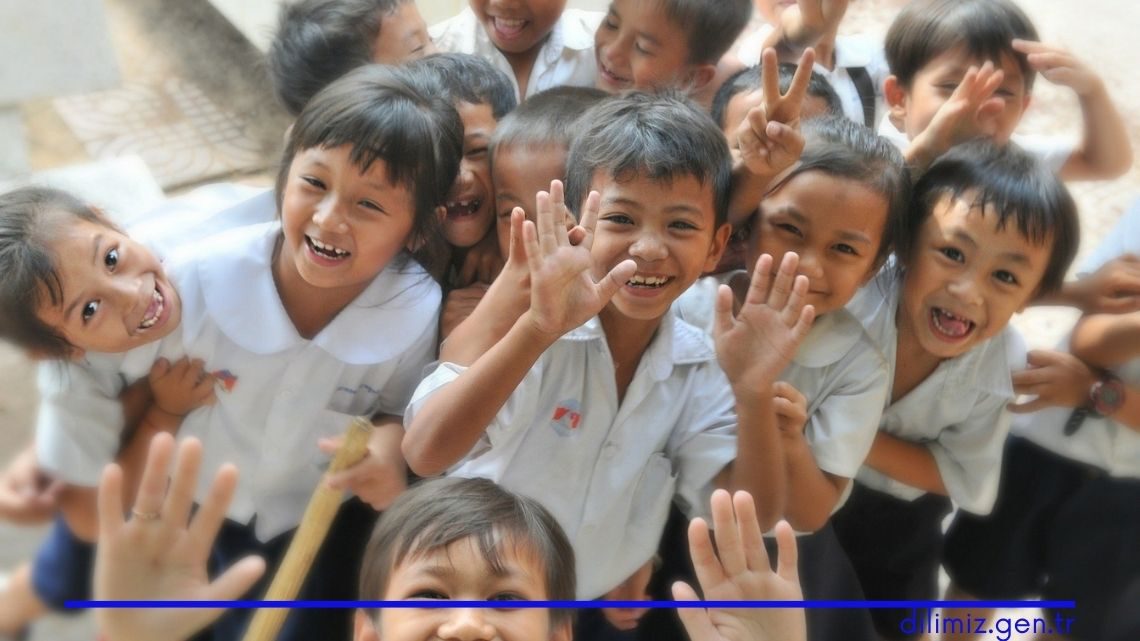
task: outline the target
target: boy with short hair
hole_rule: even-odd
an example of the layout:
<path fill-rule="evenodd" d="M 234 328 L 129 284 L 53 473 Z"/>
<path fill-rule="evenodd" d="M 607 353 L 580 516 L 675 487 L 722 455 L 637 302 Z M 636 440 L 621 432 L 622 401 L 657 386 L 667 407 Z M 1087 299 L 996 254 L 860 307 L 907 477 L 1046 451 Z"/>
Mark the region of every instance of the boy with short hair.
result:
<path fill-rule="evenodd" d="M 757 65 L 740 70 L 731 75 L 717 91 L 712 104 L 711 115 L 725 134 L 731 147 L 735 145 L 736 131 L 750 110 L 761 103 L 763 86 L 762 67 Z M 800 114 L 802 119 L 831 115 L 844 115 L 842 102 L 834 89 L 818 71 L 812 70 Z M 790 63 L 780 63 L 778 67 L 780 93 L 788 93 L 798 66 Z"/>
<path fill-rule="evenodd" d="M 880 133 L 903 147 L 909 164 L 921 170 L 954 145 L 979 136 L 993 139 L 1002 146 L 1012 139 L 1065 179 L 1107 179 L 1119 176 L 1131 167 L 1132 152 L 1127 130 L 1100 76 L 1063 49 L 1038 42 L 1038 34 L 1026 14 L 1010 0 L 919 0 L 906 5 L 893 22 L 886 37 L 886 54 L 891 73 L 883 85 L 889 116 L 881 122 Z M 1083 140 L 1076 145 L 1050 137 L 1017 136 L 1014 132 L 1030 102 L 1032 86 L 1038 72 L 1051 81 L 1071 88 L 1079 97 L 1083 118 Z"/>
<path fill-rule="evenodd" d="M 752 8 L 750 0 L 613 0 L 595 35 L 597 86 L 612 94 L 632 89 L 647 90 L 670 88 L 692 92 L 695 100 L 707 108 L 717 87 L 718 63 L 750 20 Z M 721 71 L 722 78 L 732 71 Z"/>
<path fill-rule="evenodd" d="M 266 57 L 273 89 L 279 101 L 292 116 L 297 116 L 309 99 L 330 83 L 357 67 L 372 63 L 396 65 L 434 53 L 436 49 L 414 0 L 302 0 L 283 3 L 277 29 Z"/>
<path fill-rule="evenodd" d="M 724 138 L 711 119 L 682 98 L 634 94 L 606 99 L 582 117 L 589 126 L 571 146 L 566 202 L 582 213 L 580 226 L 566 232 L 560 189 L 538 195 L 538 226 L 528 221 L 524 227 L 526 259 L 530 267 L 530 306 L 505 335 L 467 367 L 445 361 L 422 382 L 407 412 L 408 424 L 403 450 L 416 473 L 488 477 L 542 501 L 565 528 L 581 555 L 588 552 L 591 563 L 579 565 L 579 596 L 594 599 L 623 581 L 654 555 L 672 499 L 690 513 L 701 510 L 714 486 L 744 486 L 754 493 L 763 526 L 770 526 L 782 510 L 784 476 L 770 388 L 810 325 L 812 308 L 803 306 L 807 278 L 795 276 L 795 256 L 786 257 L 777 271 L 768 256 L 759 261 L 753 294 L 734 321 L 728 300 L 721 301 L 716 348 L 696 329 L 669 315 L 670 304 L 704 271 L 715 265 L 731 229 L 725 224 L 732 166 Z M 771 294 L 766 286 L 777 272 Z"/>
<path fill-rule="evenodd" d="M 592 46 L 592 36 L 601 18 L 601 12 L 566 9 L 566 0 L 522 0 L 506 4 L 497 0 L 469 0 L 469 6 L 457 15 L 430 28 L 430 32 L 441 51 L 479 55 L 508 76 L 520 101 L 540 91 L 561 85 L 593 86 L 595 74 Z"/>

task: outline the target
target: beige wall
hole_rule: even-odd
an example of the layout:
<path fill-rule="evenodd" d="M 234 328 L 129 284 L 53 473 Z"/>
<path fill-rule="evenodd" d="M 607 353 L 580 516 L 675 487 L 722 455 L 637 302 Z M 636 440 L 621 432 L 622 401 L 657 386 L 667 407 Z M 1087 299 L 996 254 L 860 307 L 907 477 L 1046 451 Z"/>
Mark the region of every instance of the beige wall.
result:
<path fill-rule="evenodd" d="M 467 5 L 467 0 L 415 0 L 426 22 L 430 25 L 454 15 Z M 604 10 L 609 5 L 609 0 L 569 0 L 567 7 L 595 10 Z"/>

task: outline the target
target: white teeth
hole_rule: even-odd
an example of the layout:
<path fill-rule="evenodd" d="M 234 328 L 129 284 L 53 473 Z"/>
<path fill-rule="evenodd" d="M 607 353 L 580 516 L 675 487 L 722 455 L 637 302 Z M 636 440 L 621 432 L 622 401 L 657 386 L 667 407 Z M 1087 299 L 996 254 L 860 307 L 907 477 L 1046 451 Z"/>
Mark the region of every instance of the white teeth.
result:
<path fill-rule="evenodd" d="M 323 252 L 331 254 L 338 257 L 347 256 L 349 252 L 328 244 L 323 243 L 315 238 L 310 237 L 309 240 L 315 248 Z"/>
<path fill-rule="evenodd" d="M 164 300 L 160 292 L 156 289 L 153 294 L 152 298 L 154 305 L 154 310 L 152 315 L 144 318 L 139 325 L 139 329 L 147 329 L 153 326 L 161 316 L 164 309 Z"/>
<path fill-rule="evenodd" d="M 521 29 L 526 24 L 526 20 L 516 19 L 495 18 L 500 27 L 508 29 Z"/>
<path fill-rule="evenodd" d="M 668 277 L 662 277 L 636 275 L 627 281 L 627 284 L 637 286 L 654 287 L 658 287 L 663 285 L 669 281 Z"/>

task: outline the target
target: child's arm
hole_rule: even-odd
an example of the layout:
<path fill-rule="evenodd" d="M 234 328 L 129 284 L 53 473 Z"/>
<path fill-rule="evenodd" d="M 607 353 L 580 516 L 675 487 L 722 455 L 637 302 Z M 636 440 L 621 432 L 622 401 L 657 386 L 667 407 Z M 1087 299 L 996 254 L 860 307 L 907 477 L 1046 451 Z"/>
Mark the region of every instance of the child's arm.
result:
<path fill-rule="evenodd" d="M 706 600 L 798 601 L 803 599 L 797 568 L 798 557 L 795 537 L 791 527 L 784 521 L 775 527 L 778 546 L 777 572 L 772 571 L 752 497 L 746 492 L 738 492 L 730 498 L 727 492 L 719 490 L 713 493 L 711 502 L 716 544 L 714 548 L 708 525 L 702 518 L 692 519 L 688 533 L 691 555 L 698 580 Z M 711 608 L 707 609 L 679 608 L 678 613 L 691 641 L 807 641 L 806 619 L 802 608 Z M 696 601 L 700 598 L 689 584 L 678 582 L 672 586 L 674 598 L 680 601 Z"/>
<path fill-rule="evenodd" d="M 0 519 L 19 525 L 33 525 L 48 522 L 56 511 L 58 495 L 63 486 L 62 482 L 49 480 L 40 470 L 36 462 L 35 444 L 31 443 L 13 458 L 0 476 Z"/>
<path fill-rule="evenodd" d="M 1140 311 L 1124 314 L 1097 314 L 1085 316 L 1078 321 L 1070 340 L 1070 345 L 1073 355 L 1092 366 L 1107 369 L 1113 368 L 1140 357 Z"/>
<path fill-rule="evenodd" d="M 848 0 L 797 0 L 796 4 L 786 8 L 780 16 L 780 21 L 765 40 L 764 47 L 775 47 L 781 60 L 790 62 L 800 55 L 805 48 L 816 46 L 820 39 L 837 33 L 839 25 L 847 10 Z"/>
<path fill-rule="evenodd" d="M 1101 378 L 1101 373 L 1092 369 L 1074 355 L 1063 352 L 1047 351 L 1031 351 L 1029 355 L 1030 368 L 1013 374 L 1015 389 L 1019 394 L 1034 395 L 1033 399 L 1023 403 L 1010 405 L 1010 410 L 1015 413 L 1028 413 L 1048 407 L 1062 407 L 1073 408 L 1086 407 L 1090 404 L 1089 391 L 1092 385 Z M 1120 408 L 1111 414 L 1111 419 L 1115 422 L 1140 432 L 1140 388 L 1134 385 L 1122 384 L 1124 401 Z"/>
<path fill-rule="evenodd" d="M 1124 254 L 1110 260 L 1092 273 L 1073 281 L 1066 282 L 1058 293 L 1035 300 L 1033 305 L 1069 305 L 1077 308 L 1087 314 L 1122 314 L 1130 312 L 1140 311 L 1140 258 L 1133 254 Z"/>
<path fill-rule="evenodd" d="M 407 467 L 401 452 L 401 443 L 405 433 L 402 424 L 402 417 L 382 414 L 374 417 L 372 421 L 374 428 L 370 434 L 367 455 L 352 467 L 329 478 L 328 483 L 330 488 L 350 491 L 379 512 L 385 509 L 407 488 Z M 318 445 L 323 452 L 331 455 L 337 453 L 344 439 L 343 435 L 333 438 L 321 439 Z"/>
<path fill-rule="evenodd" d="M 1015 39 L 1012 48 L 1027 55 L 1029 65 L 1052 83 L 1069 87 L 1077 94 L 1081 106 L 1083 122 L 1083 138 L 1079 146 L 1062 166 L 1060 177 L 1066 180 L 1114 179 L 1130 169 L 1132 162 L 1132 153 L 1128 129 L 1116 108 L 1101 78 L 1089 67 L 1078 60 L 1069 52 L 1059 47 L 1038 42 Z"/>
<path fill-rule="evenodd" d="M 150 443 L 132 519 L 124 520 L 123 475 L 118 465 L 109 465 L 103 474 L 98 493 L 99 536 L 93 582 L 95 600 L 235 600 L 247 591 L 265 571 L 264 560 L 249 556 L 228 569 L 211 583 L 207 574 L 207 561 L 237 483 L 237 469 L 228 464 L 219 469 L 206 497 L 190 520 L 201 455 L 201 444 L 191 438 L 178 445 L 177 460 L 168 491 L 167 472 L 174 447 L 172 436 L 162 433 Z M 223 609 L 111 609 L 96 609 L 97 624 L 106 638 L 115 641 L 183 641 L 219 618 Z"/>
<path fill-rule="evenodd" d="M 730 289 L 722 284 L 718 293 L 714 336 L 718 360 L 730 383 L 735 397 L 738 425 L 736 460 L 728 465 L 718 480 L 718 485 L 736 490 L 746 490 L 755 497 L 762 527 L 769 528 L 783 515 L 786 498 L 785 458 L 777 425 L 773 390 L 777 377 L 787 366 L 810 328 L 814 314 L 813 306 L 805 305 L 808 282 L 805 276 L 797 276 L 798 256 L 790 252 L 783 257 L 774 281 L 772 277 L 772 256 L 764 255 L 757 261 L 747 295 L 736 318 L 732 313 L 733 297 Z"/>
<path fill-rule="evenodd" d="M 729 206 L 729 222 L 738 225 L 751 215 L 771 184 L 778 175 L 797 161 L 803 149 L 804 141 L 799 132 L 800 114 L 814 63 L 814 51 L 808 47 L 803 54 L 787 93 L 781 95 L 775 50 L 766 49 L 762 56 L 763 103 L 749 111 L 737 130 L 737 145 L 739 153 L 733 172 L 733 180 Z"/>
<path fill-rule="evenodd" d="M 587 233 L 580 243 L 573 245 L 560 217 L 556 220 L 549 196 L 541 193 L 537 205 L 538 226 L 528 220 L 524 227 L 524 240 L 530 275 L 530 307 L 513 325 L 507 334 L 453 381 L 435 392 L 416 413 L 403 441 L 403 451 L 412 470 L 422 476 L 438 474 L 467 454 L 541 355 L 561 336 L 597 314 L 636 270 L 636 263 L 628 259 L 616 266 L 597 284 L 591 276 L 592 262 L 590 250 L 601 197 L 592 191 L 586 202 L 581 228 Z"/>
<path fill-rule="evenodd" d="M 996 118 L 1004 108 L 1002 98 L 993 96 L 1003 79 L 1003 72 L 988 61 L 979 68 L 971 66 L 948 100 L 938 109 L 928 126 L 911 140 L 904 154 L 913 178 L 917 179 L 933 161 L 954 146 L 971 139 L 991 134 L 996 126 Z M 888 91 L 891 82 L 895 82 L 892 77 L 888 82 Z"/>
<path fill-rule="evenodd" d="M 880 430 L 876 435 L 874 442 L 866 460 L 866 465 L 893 479 L 925 491 L 945 496 L 948 492 L 933 454 L 925 445 L 904 440 Z"/>

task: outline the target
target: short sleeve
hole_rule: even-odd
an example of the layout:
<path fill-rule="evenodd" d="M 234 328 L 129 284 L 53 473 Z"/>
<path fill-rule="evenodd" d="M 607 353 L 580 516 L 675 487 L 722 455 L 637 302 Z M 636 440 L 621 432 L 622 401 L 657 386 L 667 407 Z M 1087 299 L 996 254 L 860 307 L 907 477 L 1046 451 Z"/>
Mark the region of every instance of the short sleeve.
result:
<path fill-rule="evenodd" d="M 423 378 L 424 370 L 434 359 L 436 351 L 437 322 L 429 322 L 420 335 L 400 356 L 398 366 L 384 386 L 374 413 L 383 413 L 397 416 L 403 415 L 415 391 Z"/>
<path fill-rule="evenodd" d="M 693 374 L 692 389 L 678 418 L 678 423 L 667 441 L 666 452 L 674 464 L 677 475 L 675 497 L 683 511 L 691 518 L 699 516 L 709 519 L 709 500 L 714 489 L 713 480 L 730 463 L 736 458 L 737 438 L 737 418 L 735 412 L 735 400 L 729 382 L 721 369 L 713 362 L 697 365 Z"/>
<path fill-rule="evenodd" d="M 966 420 L 942 431 L 937 440 L 927 444 L 936 461 L 944 483 L 951 498 L 962 509 L 978 515 L 986 515 L 991 511 L 996 498 L 1000 476 L 1004 444 L 1010 427 L 1011 415 L 1006 407 L 1011 399 L 1000 395 L 983 395 Z"/>
<path fill-rule="evenodd" d="M 887 398 L 889 385 L 887 368 L 882 366 L 878 360 L 873 358 L 871 350 L 865 350 L 858 366 L 843 373 L 847 383 L 829 395 L 810 416 L 805 435 L 817 464 L 821 470 L 840 477 L 853 479 L 870 451 Z"/>
<path fill-rule="evenodd" d="M 118 396 L 122 389 L 121 379 L 115 374 L 100 374 L 78 365 L 53 361 L 40 364 L 38 370 L 38 384 L 41 397 L 36 425 L 36 449 L 38 462 L 48 472 L 67 483 L 87 487 L 97 487 L 104 466 L 114 461 L 120 447 L 124 418 Z"/>
<path fill-rule="evenodd" d="M 1140 256 L 1140 200 L 1136 200 L 1131 206 L 1121 217 L 1111 231 L 1082 263 L 1079 275 L 1086 275 L 1096 271 L 1105 264 L 1118 257 L 1130 253 Z"/>
<path fill-rule="evenodd" d="M 1055 174 L 1060 172 L 1076 148 L 1076 144 L 1071 140 L 1061 137 L 1045 135 L 1016 135 L 1011 139 L 1037 160 L 1046 168 Z"/>

